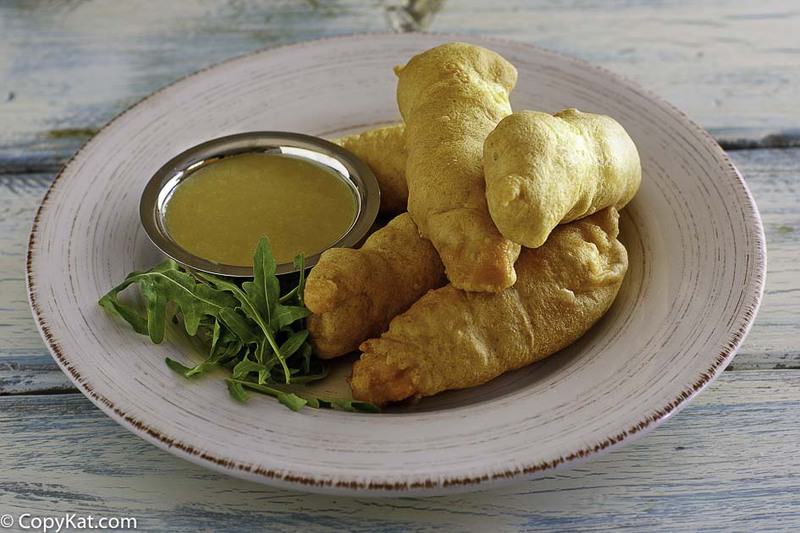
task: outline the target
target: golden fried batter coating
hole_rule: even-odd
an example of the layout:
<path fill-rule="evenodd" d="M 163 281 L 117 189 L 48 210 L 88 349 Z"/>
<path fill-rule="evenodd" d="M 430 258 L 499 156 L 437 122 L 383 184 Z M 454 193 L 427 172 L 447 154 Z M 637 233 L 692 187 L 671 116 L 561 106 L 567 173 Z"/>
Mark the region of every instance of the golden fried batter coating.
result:
<path fill-rule="evenodd" d="M 405 176 L 405 168 L 407 156 L 403 123 L 380 127 L 360 133 L 340 138 L 333 141 L 353 153 L 365 162 L 375 174 L 381 190 L 381 202 L 380 209 L 383 214 L 395 215 L 405 212 L 407 208 L 408 196 L 408 189 Z"/>
<path fill-rule="evenodd" d="M 361 342 L 385 331 L 392 318 L 405 310 L 428 290 L 440 287 L 446 283 L 443 267 L 435 250 L 428 240 L 420 237 L 417 227 L 409 215 L 405 213 L 393 219 L 388 225 L 372 234 L 360 249 L 334 248 L 325 251 L 309 274 L 304 291 L 305 304 L 312 313 L 307 322 L 311 340 L 318 355 L 323 358 L 332 358 L 355 350 Z"/>
<path fill-rule="evenodd" d="M 524 249 L 517 263 L 518 281 L 514 286 L 499 293 L 481 293 L 461 291 L 450 285 L 428 292 L 407 311 L 393 319 L 387 332 L 378 338 L 368 340 L 359 347 L 364 353 L 354 367 L 350 382 L 354 398 L 380 404 L 411 398 L 429 396 L 445 390 L 465 388 L 480 385 L 506 372 L 535 362 L 567 346 L 586 332 L 610 307 L 621 285 L 628 264 L 626 250 L 618 240 L 618 213 L 613 207 L 589 217 L 556 228 L 544 245 L 536 249 Z"/>
<path fill-rule="evenodd" d="M 412 58 L 407 65 L 395 69 L 399 79 L 397 91 L 398 104 L 405 123 L 407 153 L 406 176 L 409 191 L 408 210 L 424 236 L 430 239 L 442 259 L 450 282 L 458 288 L 474 291 L 500 291 L 515 282 L 514 264 L 521 247 L 502 236 L 489 216 L 481 161 L 484 140 L 500 120 L 511 113 L 508 96 L 516 81 L 516 69 L 498 54 L 480 47 L 463 43 L 449 43 L 429 50 Z"/>
<path fill-rule="evenodd" d="M 524 246 L 534 248 L 542 245 L 552 230 L 559 224 L 582 218 L 610 206 L 620 209 L 629 202 L 638 190 L 641 180 L 641 164 L 635 144 L 621 125 L 610 117 L 567 109 L 553 115 L 531 111 L 517 112 L 503 119 L 486 139 L 483 160 L 488 204 L 492 219 L 505 237 Z"/>

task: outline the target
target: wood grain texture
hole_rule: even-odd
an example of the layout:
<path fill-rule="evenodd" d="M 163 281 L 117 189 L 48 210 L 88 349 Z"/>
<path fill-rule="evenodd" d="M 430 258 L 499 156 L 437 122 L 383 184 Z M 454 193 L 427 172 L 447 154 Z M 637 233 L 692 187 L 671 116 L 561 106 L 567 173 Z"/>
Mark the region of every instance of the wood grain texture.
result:
<path fill-rule="evenodd" d="M 481 493 L 422 499 L 371 500 L 311 495 L 271 489 L 215 474 L 175 458 L 123 430 L 79 395 L 27 396 L 0 399 L 0 464 L 0 508 L 3 512 L 55 514 L 63 511 L 138 517 L 141 530 L 184 531 L 213 530 L 246 531 L 263 528 L 272 531 L 439 531 L 584 530 L 613 529 L 661 531 L 791 529 L 800 523 L 797 495 L 800 490 L 800 456 L 796 452 L 800 414 L 800 371 L 767 372 L 755 371 L 726 374 L 686 409 L 643 440 L 572 470 L 544 479 Z"/>
<path fill-rule="evenodd" d="M 0 128 L 0 155 L 20 157 L 33 151 L 69 153 L 94 130 L 149 93 L 185 75 L 226 59 L 264 47 L 346 33 L 389 30 L 392 19 L 402 15 L 401 2 L 377 2 L 361 0 L 309 1 L 302 0 L 244 1 L 185 0 L 180 2 L 158 2 L 154 0 L 138 0 L 116 3 L 103 0 L 78 0 L 33 5 L 25 1 L 2 2 L 0 9 L 0 124 L 14 124 L 13 128 Z M 387 10 L 391 5 L 397 8 L 390 14 Z"/>
<path fill-rule="evenodd" d="M 734 151 L 731 156 L 750 186 L 764 220 L 769 258 L 766 292 L 757 320 L 735 359 L 730 369 L 800 368 L 800 348 L 797 341 L 797 310 L 800 306 L 800 290 L 798 286 L 798 268 L 795 262 L 800 241 L 800 207 L 796 201 L 800 182 L 800 149 Z M 3 252 L 0 256 L 0 271 L 5 273 L 0 280 L 0 363 L 0 394 L 35 392 L 54 389 L 74 389 L 49 356 L 33 323 L 24 289 L 23 264 L 28 232 L 33 216 L 33 211 L 51 177 L 45 174 L 0 174 L 0 232 Z"/>
<path fill-rule="evenodd" d="M 783 0 L 748 2 L 736 0 L 709 0 L 702 2 L 627 0 L 598 1 L 518 0 L 487 2 L 480 0 L 463 0 L 446 3 L 430 25 L 430 31 L 477 33 L 532 43 L 589 60 L 630 78 L 662 96 L 681 109 L 727 144 L 751 146 L 775 142 L 778 132 L 786 144 L 797 143 L 800 138 L 800 109 L 796 102 L 796 89 L 800 80 L 800 4 Z"/>
<path fill-rule="evenodd" d="M 95 130 L 138 99 L 184 75 L 224 59 L 265 47 L 331 35 L 369 31 L 406 31 L 428 28 L 432 31 L 475 33 L 529 42 L 583 58 L 627 76 L 667 98 L 733 147 L 796 144 L 800 138 L 800 109 L 795 104 L 795 89 L 800 82 L 800 34 L 793 30 L 800 22 L 800 11 L 795 4 L 781 0 L 757 2 L 714 0 L 703 3 L 587 0 L 578 2 L 505 0 L 488 3 L 480 0 L 439 1 L 375 0 L 277 0 L 266 3 L 253 0 L 188 0 L 154 5 L 154 0 L 133 0 L 115 4 L 104 0 L 83 0 L 37 3 L 18 0 L 0 3 L 0 123 L 15 126 L 0 129 L 0 159 L 13 159 L 19 165 L 29 165 L 32 154 L 54 159 L 68 156 Z"/>
<path fill-rule="evenodd" d="M 798 313 L 800 309 L 800 267 L 797 260 L 800 255 L 800 149 L 733 151 L 730 156 L 746 178 L 760 211 L 764 223 L 768 251 L 767 282 L 762 306 L 756 321 L 730 369 L 777 368 L 800 369 L 800 345 Z"/>
<path fill-rule="evenodd" d="M 40 174 L 0 174 L 0 229 L 2 243 L 0 257 L 0 317 L 0 329 L 2 341 L 0 356 L 6 357 L 17 353 L 21 355 L 29 354 L 42 355 L 43 345 L 33 322 L 23 311 L 28 306 L 27 295 L 24 284 L 24 266 L 29 234 L 34 213 L 52 179 L 52 175 Z"/>
<path fill-rule="evenodd" d="M 29 311 L 24 279 L 25 252 L 34 212 L 52 178 L 51 174 L 0 174 L 0 394 L 13 394 L 17 393 L 74 390 L 73 386 L 56 365 L 42 343 Z"/>

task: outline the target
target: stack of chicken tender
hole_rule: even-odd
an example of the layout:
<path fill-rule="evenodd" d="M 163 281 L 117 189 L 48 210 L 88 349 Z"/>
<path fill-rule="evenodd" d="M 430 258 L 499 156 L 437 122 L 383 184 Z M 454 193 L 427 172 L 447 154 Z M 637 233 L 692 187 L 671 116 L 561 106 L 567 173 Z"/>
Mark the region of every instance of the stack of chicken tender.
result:
<path fill-rule="evenodd" d="M 516 68 L 498 54 L 476 45 L 452 42 L 427 50 L 397 69 L 397 101 L 404 122 L 338 140 L 340 144 L 362 158 L 374 170 L 382 191 L 381 210 L 396 217 L 369 237 L 360 249 L 332 249 L 325 252 L 308 277 L 304 300 L 312 313 L 307 324 L 318 356 L 331 359 L 360 349 L 350 380 L 353 397 L 380 405 L 478 385 L 554 353 L 580 338 L 607 310 L 615 299 L 627 269 L 627 254 L 618 237 L 618 211 L 637 193 L 642 175 L 636 146 L 620 124 L 609 117 L 567 109 L 553 115 L 534 111 L 512 112 L 508 97 L 517 80 Z"/>

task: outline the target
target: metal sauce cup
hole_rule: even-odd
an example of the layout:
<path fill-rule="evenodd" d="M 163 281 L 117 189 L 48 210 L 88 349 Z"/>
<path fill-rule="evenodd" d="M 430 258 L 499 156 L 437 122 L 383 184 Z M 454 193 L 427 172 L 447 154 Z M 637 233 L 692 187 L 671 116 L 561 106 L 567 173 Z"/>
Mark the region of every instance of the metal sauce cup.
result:
<path fill-rule="evenodd" d="M 140 218 L 145 231 L 152 242 L 166 255 L 189 268 L 214 274 L 233 277 L 253 277 L 253 267 L 220 264 L 192 254 L 172 239 L 166 229 L 165 218 L 166 208 L 172 194 L 184 179 L 188 178 L 197 169 L 226 157 L 248 153 L 269 153 L 284 154 L 307 159 L 327 167 L 338 177 L 348 184 L 356 201 L 356 215 L 350 227 L 340 239 L 329 247 L 354 247 L 363 239 L 376 219 L 380 203 L 380 190 L 375 176 L 366 164 L 350 152 L 324 139 L 298 133 L 266 131 L 236 134 L 214 139 L 195 146 L 177 155 L 158 170 L 147 183 L 140 200 Z M 277 264 L 277 274 L 287 274 L 299 270 L 291 263 Z M 321 252 L 305 258 L 306 267 L 314 266 L 319 258 Z"/>

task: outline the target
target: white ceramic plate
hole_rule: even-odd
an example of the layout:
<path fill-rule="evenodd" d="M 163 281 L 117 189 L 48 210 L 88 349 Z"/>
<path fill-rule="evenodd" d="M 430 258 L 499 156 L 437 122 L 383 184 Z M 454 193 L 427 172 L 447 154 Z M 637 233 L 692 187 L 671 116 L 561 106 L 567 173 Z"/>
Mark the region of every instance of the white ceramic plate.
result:
<path fill-rule="evenodd" d="M 42 334 L 58 363 L 86 396 L 124 427 L 174 454 L 225 473 L 270 484 L 316 491 L 378 494 L 401 493 L 439 493 L 483 487 L 496 482 L 540 475 L 557 467 L 568 466 L 641 435 L 679 409 L 726 367 L 750 326 L 761 298 L 765 266 L 764 236 L 758 212 L 742 178 L 715 142 L 680 112 L 640 88 L 601 69 L 527 45 L 462 36 L 386 34 L 329 39 L 257 52 L 204 70 L 155 93 L 111 122 L 70 161 L 44 198 L 32 230 L 28 262 L 30 303 Z M 423 401 L 412 411 L 368 415 L 307 409 L 294 414 L 270 398 L 254 397 L 246 407 L 231 400 L 223 384 L 215 378 L 189 383 L 164 366 L 164 355 L 192 360 L 180 343 L 155 346 L 125 325 L 109 319 L 96 304 L 99 297 L 132 270 L 149 267 L 161 258 L 139 227 L 137 204 L 143 186 L 160 165 L 184 149 L 214 137 L 252 130 L 289 130 L 331 136 L 398 119 L 392 68 L 422 50 L 449 40 L 473 41 L 498 51 L 519 68 L 519 81 L 512 95 L 513 108 L 555 111 L 567 106 L 612 115 L 627 128 L 640 149 L 644 173 L 642 188 L 622 217 L 622 239 L 629 251 L 630 267 L 623 289 L 609 314 L 575 345 L 537 365 L 506 375 L 484 386 Z"/>

